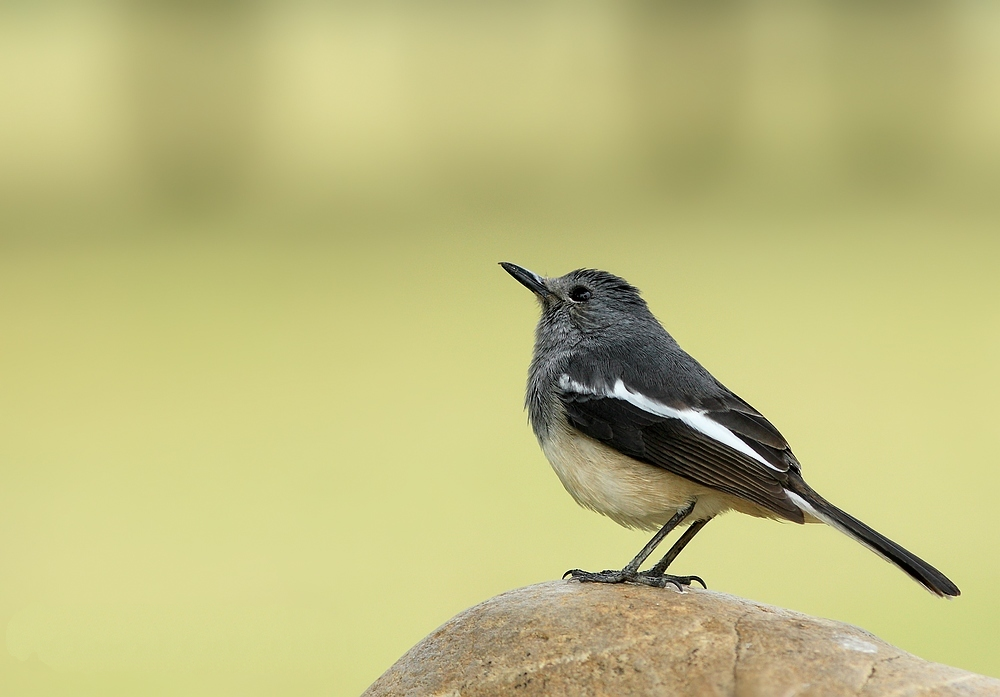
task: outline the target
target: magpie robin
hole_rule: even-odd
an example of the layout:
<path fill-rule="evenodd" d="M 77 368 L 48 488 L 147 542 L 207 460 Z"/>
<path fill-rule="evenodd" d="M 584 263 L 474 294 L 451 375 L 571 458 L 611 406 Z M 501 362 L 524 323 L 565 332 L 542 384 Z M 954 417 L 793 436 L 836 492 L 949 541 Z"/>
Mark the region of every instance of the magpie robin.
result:
<path fill-rule="evenodd" d="M 637 289 L 621 278 L 604 271 L 580 269 L 557 278 L 545 278 L 514 264 L 502 262 L 501 267 L 535 294 L 542 307 L 529 374 L 526 401 L 530 422 L 542 449 L 565 488 L 579 504 L 609 517 L 625 527 L 659 531 L 624 569 L 590 572 L 574 569 L 564 575 L 582 582 L 636 583 L 659 587 L 704 583 L 698 576 L 674 576 L 664 573 L 672 561 L 710 519 L 730 509 L 755 516 L 802 523 L 823 522 L 847 534 L 904 571 L 933 594 L 943 597 L 960 595 L 959 588 L 935 568 L 821 497 L 803 481 L 800 465 L 783 436 L 765 417 L 719 382 L 675 342 L 649 310 Z M 646 572 L 638 570 L 666 535 L 681 523 L 689 526 L 664 557 Z"/>

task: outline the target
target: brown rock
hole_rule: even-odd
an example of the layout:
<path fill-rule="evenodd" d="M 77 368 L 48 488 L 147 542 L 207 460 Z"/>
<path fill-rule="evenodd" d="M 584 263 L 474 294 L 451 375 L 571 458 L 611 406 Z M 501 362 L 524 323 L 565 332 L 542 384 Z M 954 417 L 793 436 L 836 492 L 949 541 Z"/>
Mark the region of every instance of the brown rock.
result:
<path fill-rule="evenodd" d="M 858 695 L 863 696 L 1000 695 L 1000 681 L 915 657 L 854 626 L 813 617 L 711 591 L 690 588 L 684 592 L 629 585 L 603 585 L 556 581 L 507 592 L 457 615 L 412 648 L 365 692 L 366 697 L 393 695 L 616 695 L 730 695 L 736 697 L 788 695 Z"/>

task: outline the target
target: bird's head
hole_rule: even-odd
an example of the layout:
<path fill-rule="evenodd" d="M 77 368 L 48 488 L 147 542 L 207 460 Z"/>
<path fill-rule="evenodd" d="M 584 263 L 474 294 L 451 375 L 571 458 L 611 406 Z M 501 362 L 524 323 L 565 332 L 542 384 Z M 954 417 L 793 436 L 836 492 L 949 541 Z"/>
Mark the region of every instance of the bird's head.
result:
<path fill-rule="evenodd" d="M 542 316 L 539 323 L 539 338 L 546 334 L 572 341 L 603 334 L 611 330 L 624 330 L 630 326 L 653 319 L 637 288 L 620 277 L 605 271 L 590 269 L 579 269 L 558 277 L 546 278 L 510 262 L 501 262 L 501 266 L 518 281 L 534 293 L 542 308 Z"/>

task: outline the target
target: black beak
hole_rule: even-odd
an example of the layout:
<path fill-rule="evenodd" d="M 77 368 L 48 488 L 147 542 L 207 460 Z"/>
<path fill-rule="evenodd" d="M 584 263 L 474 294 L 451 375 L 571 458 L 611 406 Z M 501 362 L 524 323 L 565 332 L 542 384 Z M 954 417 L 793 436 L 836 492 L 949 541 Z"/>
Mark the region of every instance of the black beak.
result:
<path fill-rule="evenodd" d="M 551 295 L 551 291 L 545 286 L 543 278 L 536 274 L 524 268 L 509 262 L 500 262 L 500 265 L 513 277 L 519 282 L 537 295 L 544 298 Z"/>

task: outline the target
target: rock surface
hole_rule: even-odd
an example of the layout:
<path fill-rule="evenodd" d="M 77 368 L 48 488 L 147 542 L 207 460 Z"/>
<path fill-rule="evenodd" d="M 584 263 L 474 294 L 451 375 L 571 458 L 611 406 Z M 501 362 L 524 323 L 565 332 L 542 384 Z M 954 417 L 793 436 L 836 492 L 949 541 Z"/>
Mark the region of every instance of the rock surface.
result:
<path fill-rule="evenodd" d="M 396 695 L 568 695 L 724 695 L 738 697 L 804 695 L 916 696 L 935 695 L 1000 695 L 1000 681 L 915 657 L 854 626 L 813 617 L 711 591 L 690 588 L 684 592 L 629 585 L 615 586 L 556 581 L 507 592 L 458 614 L 411 649 L 365 692 L 365 697 Z"/>

